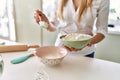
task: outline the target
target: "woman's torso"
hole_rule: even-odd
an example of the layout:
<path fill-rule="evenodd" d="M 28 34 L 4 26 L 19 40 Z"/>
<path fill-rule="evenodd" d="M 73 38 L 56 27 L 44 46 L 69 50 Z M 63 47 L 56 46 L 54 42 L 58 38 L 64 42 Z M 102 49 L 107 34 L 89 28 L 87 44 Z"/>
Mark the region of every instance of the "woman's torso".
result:
<path fill-rule="evenodd" d="M 92 32 L 95 19 L 96 19 L 98 7 L 99 7 L 101 0 L 93 0 L 92 5 L 93 5 L 91 9 L 89 8 L 88 8 L 86 13 L 83 18 L 82 18 L 80 23 L 77 23 L 77 17 L 79 8 L 75 10 L 73 2 L 72 1 L 74 0 L 68 0 L 68 1 L 65 7 L 64 8 L 63 15 L 64 19 L 62 20 L 60 20 L 60 25 L 62 28 L 59 34 L 55 43 L 55 46 L 61 46 L 60 36 L 65 35 L 69 33 L 83 33 L 93 35 L 93 32 Z M 74 51 L 70 53 L 79 53 L 81 55 L 86 55 L 91 53 L 95 51 L 95 49 L 94 45 L 90 47 L 88 47 L 88 46 L 83 49 L 79 51 Z"/>
<path fill-rule="evenodd" d="M 62 28 L 62 32 L 67 34 L 70 33 L 75 33 L 73 32 L 77 33 L 75 32 L 80 33 L 84 33 L 92 35 L 94 34 L 92 32 L 95 19 L 96 19 L 97 13 L 98 8 L 101 1 L 102 0 L 93 0 L 92 6 L 93 5 L 91 9 L 89 7 L 87 10 L 86 14 L 82 17 L 81 22 L 78 23 L 77 20 L 78 12 L 80 8 L 75 9 L 73 2 L 73 0 L 68 0 L 68 1 L 65 7 L 64 8 L 63 15 L 64 19 L 60 21 L 61 23 L 60 22 Z"/>

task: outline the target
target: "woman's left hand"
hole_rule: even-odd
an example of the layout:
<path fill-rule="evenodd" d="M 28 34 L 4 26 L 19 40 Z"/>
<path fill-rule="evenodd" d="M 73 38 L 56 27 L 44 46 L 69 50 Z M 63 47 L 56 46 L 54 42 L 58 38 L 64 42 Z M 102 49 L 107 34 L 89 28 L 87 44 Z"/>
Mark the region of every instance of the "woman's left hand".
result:
<path fill-rule="evenodd" d="M 72 51 L 78 51 L 83 49 L 84 48 L 76 49 L 72 47 L 68 47 L 64 45 L 61 46 L 65 47 L 67 50 Z"/>

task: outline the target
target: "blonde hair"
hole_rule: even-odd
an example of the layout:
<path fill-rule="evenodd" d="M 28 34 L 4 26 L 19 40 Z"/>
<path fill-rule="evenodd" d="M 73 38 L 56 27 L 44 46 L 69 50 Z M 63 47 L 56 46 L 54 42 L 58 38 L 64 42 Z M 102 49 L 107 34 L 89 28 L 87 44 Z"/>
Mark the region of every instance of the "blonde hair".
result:
<path fill-rule="evenodd" d="M 92 0 L 79 0 L 79 4 L 80 2 L 79 6 L 80 8 L 78 14 L 77 21 L 80 22 L 82 17 L 86 12 L 89 7 L 91 8 L 92 4 Z M 64 19 L 63 14 L 63 10 L 68 0 L 61 0 L 60 3 L 58 10 L 58 14 L 57 12 L 59 18 L 62 19 Z"/>

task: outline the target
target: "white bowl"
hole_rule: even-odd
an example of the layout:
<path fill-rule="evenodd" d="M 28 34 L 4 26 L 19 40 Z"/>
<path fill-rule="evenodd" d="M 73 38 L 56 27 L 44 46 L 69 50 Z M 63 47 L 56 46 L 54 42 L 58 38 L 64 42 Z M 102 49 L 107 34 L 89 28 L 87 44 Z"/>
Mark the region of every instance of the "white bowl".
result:
<path fill-rule="evenodd" d="M 36 50 L 36 54 L 41 60 L 41 62 L 47 65 L 56 65 L 60 63 L 61 63 L 61 62 L 67 54 L 67 50 L 63 48 L 54 46 L 45 46 L 43 47 L 37 48 Z"/>

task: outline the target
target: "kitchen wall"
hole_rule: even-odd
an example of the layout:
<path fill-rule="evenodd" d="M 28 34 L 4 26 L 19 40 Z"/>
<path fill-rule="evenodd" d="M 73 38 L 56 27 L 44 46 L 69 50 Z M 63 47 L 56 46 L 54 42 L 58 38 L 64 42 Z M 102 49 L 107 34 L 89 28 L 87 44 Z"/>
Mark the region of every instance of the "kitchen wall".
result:
<path fill-rule="evenodd" d="M 41 30 L 38 25 L 37 23 L 36 25 L 36 23 L 33 16 L 34 12 L 34 10 L 39 9 L 41 8 L 40 4 L 40 0 L 14 0 L 14 4 L 15 16 L 16 33 L 17 41 L 19 42 L 31 44 L 40 44 L 41 42 L 41 37 L 40 39 L 41 35 Z"/>
<path fill-rule="evenodd" d="M 41 9 L 42 5 L 41 7 L 41 0 L 14 0 L 15 14 L 16 29 L 17 41 L 18 42 L 26 43 L 30 44 L 34 44 L 47 45 L 52 45 L 55 41 L 55 39 L 53 38 L 55 38 L 58 31 L 54 32 L 48 32 L 47 30 L 43 29 L 41 29 L 37 23 L 35 21 L 33 16 L 34 12 L 34 10 L 39 9 Z"/>
<path fill-rule="evenodd" d="M 19 42 L 31 44 L 49 45 L 53 45 L 55 41 L 57 33 L 58 33 L 58 31 L 54 32 L 51 32 L 53 33 L 47 31 L 43 29 L 40 29 L 39 25 L 36 24 L 34 20 L 33 15 L 35 9 L 40 9 L 41 7 L 40 0 L 14 0 L 15 14 L 16 29 L 17 41 Z M 117 62 L 119 62 L 120 63 L 120 35 L 110 34 L 108 34 L 104 41 L 103 41 L 97 45 L 96 53 L 95 57 L 98 58 L 112 61 Z"/>
<path fill-rule="evenodd" d="M 98 58 L 112 61 L 120 63 L 120 34 L 108 34 L 104 40 L 97 45 L 95 57 Z"/>

